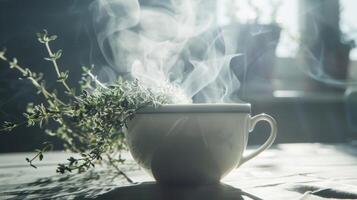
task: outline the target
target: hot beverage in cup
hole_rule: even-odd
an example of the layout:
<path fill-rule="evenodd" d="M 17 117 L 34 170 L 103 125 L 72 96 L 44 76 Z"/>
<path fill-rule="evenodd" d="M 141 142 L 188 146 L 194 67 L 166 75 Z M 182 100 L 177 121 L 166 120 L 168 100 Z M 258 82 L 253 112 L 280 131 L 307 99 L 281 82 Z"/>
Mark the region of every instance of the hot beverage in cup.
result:
<path fill-rule="evenodd" d="M 274 119 L 268 115 L 264 114 L 260 114 L 253 117 L 250 116 L 251 108 L 250 104 L 184 104 L 180 105 L 163 105 L 157 108 L 145 108 L 137 112 L 133 120 L 129 122 L 126 132 L 126 136 L 130 151 L 134 159 L 160 183 L 169 184 L 201 184 L 218 182 L 234 168 L 253 158 L 260 153 L 271 146 L 276 137 L 277 129 L 276 123 Z M 271 128 L 269 137 L 263 145 L 249 155 L 243 155 L 247 145 L 249 133 L 253 130 L 257 122 L 264 121 L 269 123 Z"/>

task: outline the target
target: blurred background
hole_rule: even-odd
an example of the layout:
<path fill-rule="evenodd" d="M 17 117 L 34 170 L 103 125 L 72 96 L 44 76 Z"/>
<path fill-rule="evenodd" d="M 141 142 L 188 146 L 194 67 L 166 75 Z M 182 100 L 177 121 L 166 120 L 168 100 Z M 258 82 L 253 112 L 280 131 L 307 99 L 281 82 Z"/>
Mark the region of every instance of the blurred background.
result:
<path fill-rule="evenodd" d="M 357 51 L 354 44 L 357 37 L 357 1 L 351 0 L 291 0 L 287 1 L 277 0 L 206 0 L 202 4 L 208 12 L 214 13 L 214 23 L 218 24 L 227 34 L 231 41 L 229 45 L 238 53 L 242 53 L 245 59 L 233 59 L 230 66 L 240 81 L 239 98 L 252 104 L 253 114 L 264 112 L 274 116 L 278 122 L 279 132 L 276 143 L 311 142 L 352 142 L 357 139 Z M 35 34 L 43 29 L 60 36 L 53 44 L 54 49 L 63 49 L 64 53 L 60 62 L 64 68 L 70 70 L 69 84 L 76 85 L 80 78 L 81 66 L 96 65 L 95 72 L 103 82 L 111 75 L 116 76 L 113 71 L 109 69 L 97 43 L 93 21 L 93 14 L 90 8 L 91 1 L 64 0 L 60 1 L 50 0 L 33 0 L 29 1 L 13 0 L 0 0 L 0 47 L 7 47 L 7 56 L 18 58 L 19 62 L 35 71 L 45 73 L 48 87 L 56 88 L 55 76 L 49 63 L 42 58 L 46 56 L 45 50 L 37 40 Z M 17 80 L 18 72 L 9 69 L 6 63 L 0 61 L 0 121 L 20 121 L 27 102 L 41 102 L 41 97 L 35 94 L 35 90 L 29 82 Z M 31 151 L 44 141 L 53 141 L 57 150 L 62 148 L 61 142 L 45 134 L 42 129 L 21 127 L 10 133 L 0 133 L 0 152 Z M 265 140 L 266 125 L 260 123 L 250 138 L 249 144 L 258 144 Z M 152 1 L 142 0 L 141 4 L 148 4 Z"/>

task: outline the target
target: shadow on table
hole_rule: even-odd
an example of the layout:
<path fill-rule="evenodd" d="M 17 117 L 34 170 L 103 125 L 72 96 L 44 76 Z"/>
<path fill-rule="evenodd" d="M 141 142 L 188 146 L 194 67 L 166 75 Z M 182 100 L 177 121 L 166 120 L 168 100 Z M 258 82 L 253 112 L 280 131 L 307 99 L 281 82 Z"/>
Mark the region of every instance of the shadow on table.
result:
<path fill-rule="evenodd" d="M 107 192 L 120 185 L 128 185 L 129 183 L 123 178 L 116 173 L 110 170 L 96 171 L 90 169 L 87 173 L 75 174 L 59 175 L 35 179 L 35 181 L 29 181 L 34 178 L 28 174 L 23 174 L 20 176 L 14 176 L 13 179 L 18 179 L 19 182 L 25 182 L 23 183 L 12 183 L 0 184 L 0 199 L 37 199 L 73 199 L 79 196 L 86 198 L 94 197 Z"/>
<path fill-rule="evenodd" d="M 129 186 L 116 188 L 95 198 L 96 199 L 119 199 L 124 200 L 129 199 L 142 200 L 164 200 L 168 199 L 173 200 L 194 200 L 198 199 L 213 200 L 244 200 L 243 196 L 249 197 L 250 199 L 257 200 L 261 199 L 241 190 L 225 184 L 219 184 L 199 186 L 164 186 L 157 184 L 154 182 L 145 182 L 135 185 Z M 79 197 L 78 199 L 84 199 Z"/>
<path fill-rule="evenodd" d="M 87 199 L 119 199 L 123 200 L 127 199 L 140 200 L 140 199 L 151 200 L 171 199 L 174 200 L 178 199 L 183 200 L 199 199 L 216 200 L 241 200 L 245 196 L 255 200 L 260 200 L 260 198 L 256 197 L 237 188 L 224 184 L 217 184 L 200 186 L 174 187 L 163 186 L 152 182 L 145 182 L 137 184 L 130 184 L 122 177 L 110 170 L 96 171 L 91 170 L 85 173 L 81 174 L 58 175 L 44 178 L 40 178 L 35 181 L 29 182 L 25 181 L 30 179 L 24 179 L 25 182 L 20 184 L 0 184 L 0 199 Z M 16 180 L 22 177 L 12 177 Z"/>

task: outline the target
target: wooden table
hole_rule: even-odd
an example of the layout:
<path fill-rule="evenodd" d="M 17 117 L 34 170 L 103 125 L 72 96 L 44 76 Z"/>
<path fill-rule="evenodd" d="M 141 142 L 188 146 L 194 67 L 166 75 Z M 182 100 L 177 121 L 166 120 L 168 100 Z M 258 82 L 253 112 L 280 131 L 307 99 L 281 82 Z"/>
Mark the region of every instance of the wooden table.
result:
<path fill-rule="evenodd" d="M 45 161 L 40 163 L 38 169 L 34 169 L 28 166 L 25 160 L 32 153 L 18 153 L 0 154 L 0 199 L 83 199 L 87 198 L 108 199 L 215 199 L 316 199 L 327 199 L 326 197 L 338 199 L 357 199 L 357 145 L 351 144 L 279 144 L 239 168 L 234 170 L 222 180 L 222 184 L 205 186 L 189 187 L 165 187 L 155 184 L 154 180 L 143 171 L 131 159 L 122 169 L 138 184 L 130 184 L 111 170 L 100 167 L 83 174 L 59 175 L 55 173 L 56 164 L 61 161 L 65 161 L 69 154 L 62 152 L 46 153 Z"/>

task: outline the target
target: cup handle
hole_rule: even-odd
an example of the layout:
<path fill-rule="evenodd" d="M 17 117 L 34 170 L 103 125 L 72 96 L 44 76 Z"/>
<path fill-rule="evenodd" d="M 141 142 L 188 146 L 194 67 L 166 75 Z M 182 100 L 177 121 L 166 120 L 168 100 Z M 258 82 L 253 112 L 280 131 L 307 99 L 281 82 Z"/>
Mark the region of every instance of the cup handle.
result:
<path fill-rule="evenodd" d="M 277 124 L 274 118 L 266 114 L 262 113 L 263 114 L 260 114 L 250 118 L 249 132 L 253 131 L 253 130 L 258 122 L 260 121 L 264 121 L 268 122 L 271 128 L 270 135 L 266 142 L 256 150 L 248 155 L 244 155 L 241 160 L 239 164 L 239 166 L 258 155 L 259 154 L 268 148 L 272 145 L 277 135 Z"/>

